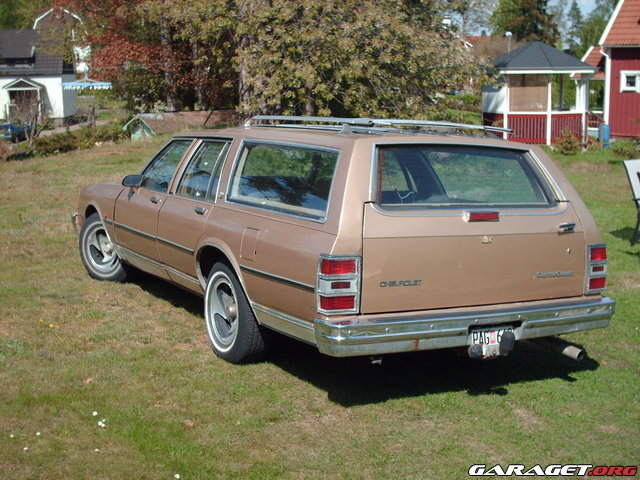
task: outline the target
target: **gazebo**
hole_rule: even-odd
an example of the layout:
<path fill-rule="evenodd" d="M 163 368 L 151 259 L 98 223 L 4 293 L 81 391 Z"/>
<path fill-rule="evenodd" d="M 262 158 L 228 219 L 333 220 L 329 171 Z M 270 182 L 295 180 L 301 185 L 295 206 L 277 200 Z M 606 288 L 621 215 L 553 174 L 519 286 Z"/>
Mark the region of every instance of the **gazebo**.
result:
<path fill-rule="evenodd" d="M 497 125 L 513 130 L 514 133 L 508 134 L 509 139 L 526 143 L 537 143 L 549 145 L 558 138 L 563 130 L 567 129 L 583 142 L 586 142 L 586 119 L 589 78 L 597 69 L 540 41 L 533 41 L 491 62 L 506 82 L 500 87 L 483 86 L 482 102 L 483 122 L 486 125 Z M 571 74 L 582 74 L 574 80 L 570 79 Z"/>

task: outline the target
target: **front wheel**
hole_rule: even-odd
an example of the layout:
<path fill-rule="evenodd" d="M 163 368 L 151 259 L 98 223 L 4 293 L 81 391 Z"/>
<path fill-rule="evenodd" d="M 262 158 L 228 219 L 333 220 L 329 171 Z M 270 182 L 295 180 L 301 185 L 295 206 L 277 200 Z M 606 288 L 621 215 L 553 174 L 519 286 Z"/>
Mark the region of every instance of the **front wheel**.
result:
<path fill-rule="evenodd" d="M 266 354 L 270 332 L 260 327 L 249 305 L 248 301 L 236 276 L 230 268 L 224 263 L 215 263 L 208 278 L 205 294 L 205 319 L 207 331 L 214 352 L 221 358 L 232 363 L 247 363 L 260 360 Z"/>
<path fill-rule="evenodd" d="M 80 255 L 83 263 L 90 276 L 97 280 L 123 282 L 126 279 L 127 273 L 123 264 L 117 255 L 113 245 L 110 240 L 98 214 L 94 213 L 87 218 L 82 227 L 79 237 L 79 245 Z"/>

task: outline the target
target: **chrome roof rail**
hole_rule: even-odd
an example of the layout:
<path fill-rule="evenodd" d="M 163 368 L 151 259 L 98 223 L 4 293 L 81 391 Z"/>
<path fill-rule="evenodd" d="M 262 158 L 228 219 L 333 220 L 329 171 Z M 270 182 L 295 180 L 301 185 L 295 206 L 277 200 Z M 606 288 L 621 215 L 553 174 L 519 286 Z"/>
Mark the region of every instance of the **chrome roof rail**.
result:
<path fill-rule="evenodd" d="M 323 129 L 337 131 L 344 134 L 349 134 L 355 131 L 359 132 L 363 130 L 372 132 L 383 130 L 402 133 L 404 127 L 412 127 L 416 129 L 442 129 L 469 130 L 477 130 L 485 132 L 503 132 L 512 133 L 513 130 L 501 127 L 469 124 L 441 121 L 401 119 L 344 118 L 336 117 L 288 116 L 264 115 L 257 115 L 244 122 L 244 128 L 259 127 L 273 127 Z M 316 125 L 301 125 L 301 123 L 311 123 Z"/>

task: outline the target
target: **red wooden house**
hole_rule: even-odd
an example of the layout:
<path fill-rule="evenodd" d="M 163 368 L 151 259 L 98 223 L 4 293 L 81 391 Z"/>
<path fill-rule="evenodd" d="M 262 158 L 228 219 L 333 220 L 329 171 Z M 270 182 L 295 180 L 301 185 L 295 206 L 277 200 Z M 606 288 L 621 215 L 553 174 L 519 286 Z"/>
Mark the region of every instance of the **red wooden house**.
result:
<path fill-rule="evenodd" d="M 550 144 L 560 136 L 562 131 L 568 129 L 579 139 L 586 140 L 587 87 L 589 77 L 597 70 L 593 67 L 540 41 L 533 41 L 493 61 L 493 65 L 505 81 L 501 87 L 483 86 L 482 102 L 483 124 L 497 124 L 515 131 L 507 137 L 512 140 L 528 143 Z M 579 75 L 572 82 L 570 75 Z"/>
<path fill-rule="evenodd" d="M 585 56 L 584 60 L 595 66 L 604 59 L 604 94 L 603 117 L 604 123 L 609 125 L 611 137 L 640 137 L 640 0 L 620 0 L 599 42 L 599 46 L 590 50 L 591 57 Z M 598 52 L 603 58 L 598 58 Z"/>

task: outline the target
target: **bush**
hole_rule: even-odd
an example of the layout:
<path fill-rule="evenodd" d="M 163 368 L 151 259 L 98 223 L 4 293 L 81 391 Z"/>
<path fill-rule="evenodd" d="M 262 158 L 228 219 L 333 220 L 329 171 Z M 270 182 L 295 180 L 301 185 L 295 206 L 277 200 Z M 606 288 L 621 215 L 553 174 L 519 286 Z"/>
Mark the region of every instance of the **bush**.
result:
<path fill-rule="evenodd" d="M 567 156 L 574 155 L 580 152 L 580 143 L 573 133 L 568 129 L 564 129 L 556 140 L 555 146 L 555 150 L 561 154 Z"/>
<path fill-rule="evenodd" d="M 74 132 L 66 132 L 64 133 L 35 138 L 34 149 L 38 154 L 45 155 L 50 155 L 50 154 L 67 152 L 78 148 L 78 142 Z"/>
<path fill-rule="evenodd" d="M 34 149 L 36 154 L 43 155 L 49 155 L 59 153 L 67 152 L 72 150 L 93 148 L 97 143 L 106 142 L 112 142 L 117 143 L 122 141 L 128 139 L 128 133 L 122 130 L 122 125 L 116 124 L 109 124 L 109 125 L 96 128 L 83 127 L 78 130 L 42 137 L 35 138 Z"/>
<path fill-rule="evenodd" d="M 626 159 L 631 159 L 640 158 L 640 138 L 635 140 L 619 140 L 612 143 L 611 148 L 613 152 L 617 155 Z"/>
<path fill-rule="evenodd" d="M 12 152 L 9 142 L 5 141 L 4 139 L 0 139 L 0 161 L 4 161 L 8 159 L 10 156 Z"/>

